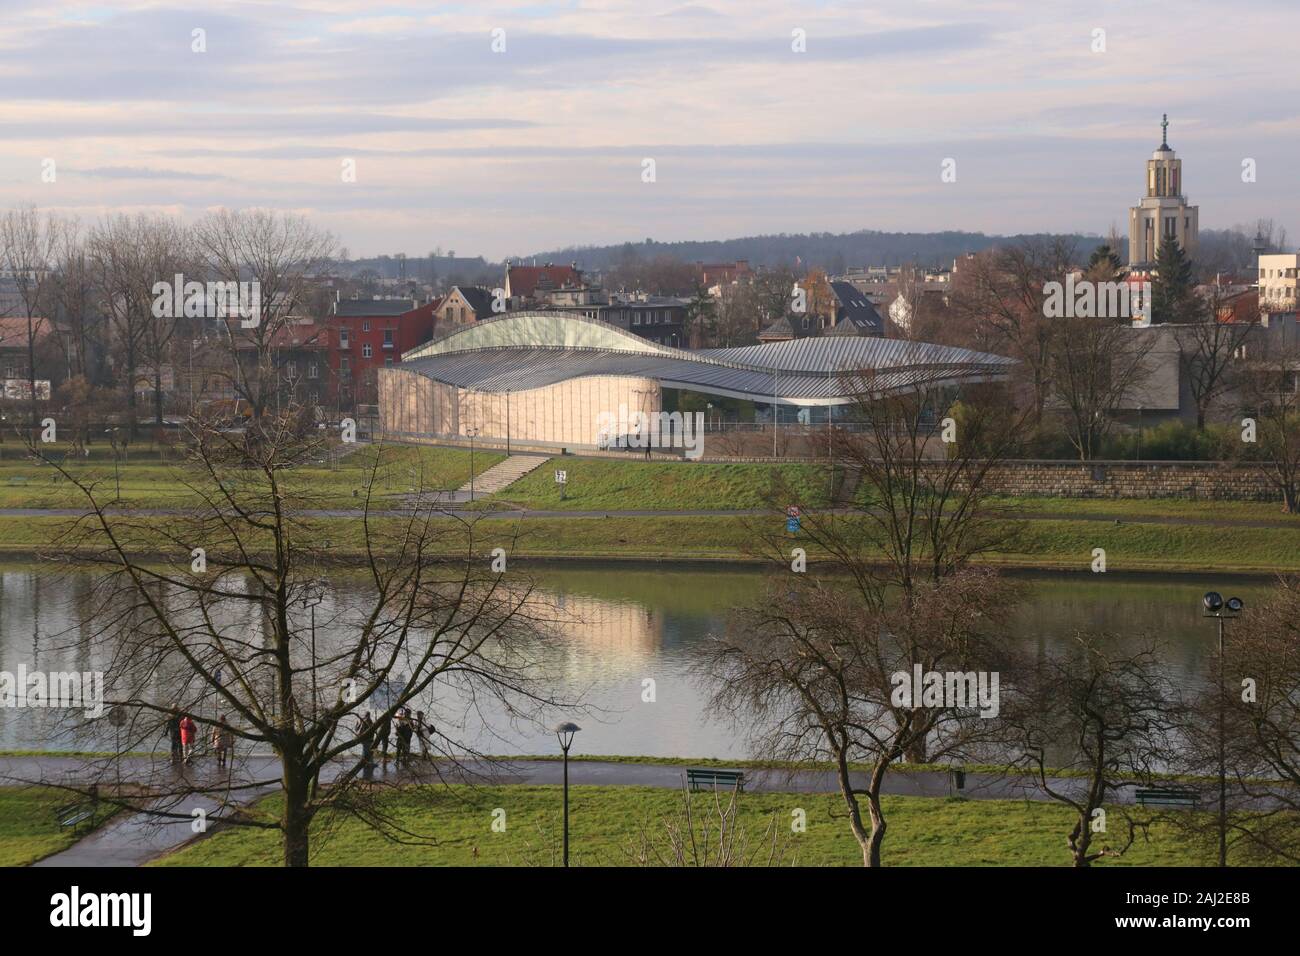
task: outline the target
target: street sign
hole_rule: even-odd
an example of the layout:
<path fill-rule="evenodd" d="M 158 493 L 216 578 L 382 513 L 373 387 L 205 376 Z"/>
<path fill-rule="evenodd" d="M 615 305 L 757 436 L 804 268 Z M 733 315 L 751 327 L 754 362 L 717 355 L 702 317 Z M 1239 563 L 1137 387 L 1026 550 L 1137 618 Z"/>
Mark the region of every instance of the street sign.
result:
<path fill-rule="evenodd" d="M 788 517 L 786 523 L 786 532 L 792 534 L 797 533 L 800 529 L 800 519 L 797 517 Z"/>
<path fill-rule="evenodd" d="M 558 484 L 567 484 L 567 472 L 564 470 L 555 470 L 555 482 Z"/>

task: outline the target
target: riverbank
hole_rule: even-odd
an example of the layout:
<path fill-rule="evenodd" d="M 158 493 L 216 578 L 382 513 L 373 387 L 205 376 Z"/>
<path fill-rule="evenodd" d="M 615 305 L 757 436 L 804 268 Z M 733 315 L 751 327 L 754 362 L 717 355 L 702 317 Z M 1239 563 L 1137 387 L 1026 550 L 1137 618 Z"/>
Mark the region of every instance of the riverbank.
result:
<path fill-rule="evenodd" d="M 1001 549 L 978 556 L 977 563 L 1008 568 L 1092 573 L 1096 549 L 1105 550 L 1106 572 L 1227 573 L 1265 574 L 1300 571 L 1300 527 L 1224 523 L 1176 523 L 1176 518 L 1148 521 L 1119 518 L 1109 522 L 1092 516 L 1081 521 L 1044 517 L 999 522 L 994 529 L 1009 536 Z M 474 551 L 486 560 L 492 549 L 500 546 L 516 559 L 597 559 L 611 561 L 694 562 L 759 565 L 771 562 L 754 550 L 758 534 L 773 527 L 781 534 L 785 518 L 776 515 L 700 516 L 626 516 L 613 512 L 596 516 L 534 518 L 519 514 L 477 522 Z M 0 557 L 16 560 L 43 557 L 71 558 L 93 552 L 94 547 L 74 547 L 70 532 L 76 519 L 66 515 L 0 516 Z M 309 534 L 329 549 L 330 560 L 344 566 L 365 560 L 362 520 L 354 517 L 318 517 L 303 520 Z M 464 554 L 464 522 L 442 518 L 434 526 L 448 533 L 439 544 L 444 555 Z M 804 547 L 811 568 L 826 555 L 804 536 L 787 535 L 788 548 Z M 370 526 L 381 534 L 396 532 L 402 525 L 402 518 L 372 518 Z M 162 530 L 169 520 L 164 516 L 134 518 L 146 529 L 152 524 Z M 140 548 L 137 556 L 167 558 L 167 551 Z"/>

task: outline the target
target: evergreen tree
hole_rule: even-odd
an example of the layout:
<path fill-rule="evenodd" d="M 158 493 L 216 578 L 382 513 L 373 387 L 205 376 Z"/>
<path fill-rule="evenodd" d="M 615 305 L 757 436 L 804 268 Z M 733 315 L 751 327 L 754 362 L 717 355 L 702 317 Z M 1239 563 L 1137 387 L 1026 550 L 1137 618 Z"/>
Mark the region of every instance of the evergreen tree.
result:
<path fill-rule="evenodd" d="M 1178 243 L 1170 237 L 1161 243 L 1156 263 L 1157 273 L 1152 286 L 1152 323 L 1184 322 L 1193 321 L 1196 304 L 1193 283 L 1193 264 Z"/>
<path fill-rule="evenodd" d="M 1108 243 L 1102 243 L 1093 251 L 1088 262 L 1087 272 L 1092 275 L 1098 275 L 1110 280 L 1114 280 L 1121 276 L 1124 270 L 1123 264 L 1120 258 Z"/>

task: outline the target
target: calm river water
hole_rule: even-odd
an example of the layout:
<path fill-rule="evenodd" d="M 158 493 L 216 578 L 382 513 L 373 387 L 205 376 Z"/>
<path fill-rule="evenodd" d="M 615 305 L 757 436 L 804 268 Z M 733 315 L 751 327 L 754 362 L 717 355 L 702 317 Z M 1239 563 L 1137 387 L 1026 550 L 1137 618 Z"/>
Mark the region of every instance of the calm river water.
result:
<path fill-rule="evenodd" d="M 565 627 L 565 639 L 545 650 L 543 665 L 569 696 L 579 694 L 596 710 L 577 719 L 583 728 L 573 748 L 580 753 L 737 758 L 749 756 L 743 735 L 704 714 L 705 694 L 688 673 L 707 633 L 722 629 L 728 608 L 752 602 L 763 586 L 760 573 L 703 568 L 667 569 L 659 566 L 610 564 L 599 566 L 551 566 L 530 572 L 575 623 Z M 1079 628 L 1109 629 L 1137 640 L 1148 633 L 1167 641 L 1169 667 L 1175 676 L 1191 677 L 1212 647 L 1216 633 L 1200 613 L 1200 596 L 1210 588 L 1237 595 L 1250 602 L 1263 596 L 1268 581 L 1191 576 L 1130 578 L 1109 574 L 1033 577 L 1028 584 L 1027 599 L 1017 614 L 1010 639 L 1051 647 Z M 95 669 L 104 653 L 86 649 L 81 641 L 90 581 L 87 573 L 56 572 L 34 565 L 0 565 L 0 671 Z M 61 734 L 44 713 L 0 708 L 0 749 L 112 749 L 112 737 Z M 490 752 L 555 753 L 555 736 L 525 724 L 481 745 Z M 319 612 L 322 620 L 330 618 L 331 603 L 345 604 L 362 593 L 362 579 L 339 580 Z M 643 680 L 655 680 L 656 701 L 642 703 Z"/>

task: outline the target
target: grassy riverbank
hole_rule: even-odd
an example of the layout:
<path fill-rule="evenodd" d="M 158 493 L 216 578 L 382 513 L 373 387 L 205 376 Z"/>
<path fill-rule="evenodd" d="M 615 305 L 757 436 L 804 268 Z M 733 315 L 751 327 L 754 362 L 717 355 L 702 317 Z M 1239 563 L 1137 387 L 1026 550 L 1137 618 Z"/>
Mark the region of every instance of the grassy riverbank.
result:
<path fill-rule="evenodd" d="M 1094 521 L 1036 520 L 1008 523 L 1009 541 L 998 551 L 982 555 L 980 562 L 1003 567 L 1090 572 L 1095 548 L 1105 549 L 1108 572 L 1142 571 L 1271 573 L 1300 571 L 1300 527 L 1234 527 L 1125 521 L 1118 524 Z M 760 562 L 753 552 L 754 529 L 764 523 L 782 526 L 780 516 L 621 516 L 612 513 L 602 517 L 544 518 L 501 517 L 481 520 L 475 527 L 474 552 L 485 557 L 493 547 L 504 547 L 516 557 L 540 559 L 587 558 L 666 561 Z M 0 516 L 0 554 L 20 559 L 42 553 L 61 552 L 71 540 L 65 536 L 73 519 L 48 516 Z M 328 546 L 330 555 L 342 563 L 361 561 L 364 555 L 362 527 L 359 518 L 317 518 L 306 523 L 318 543 Z M 466 540 L 460 522 L 439 522 L 449 532 L 440 543 L 446 554 L 464 554 Z M 813 566 L 822 554 L 804 536 L 789 536 L 788 548 L 804 547 Z M 395 532 L 400 526 L 398 519 L 377 519 L 371 525 L 381 532 Z M 169 520 L 162 516 L 136 520 L 161 527 Z"/>
<path fill-rule="evenodd" d="M 437 840 L 434 846 L 413 846 L 389 842 L 353 818 L 320 820 L 314 838 L 313 866 L 516 866 L 557 865 L 561 824 L 558 786 L 510 786 L 411 788 L 386 792 L 380 799 L 396 825 Z M 1069 864 L 1065 843 L 1071 816 L 1060 806 L 1022 801 L 974 801 L 948 798 L 884 797 L 889 833 L 883 852 L 886 866 L 1049 866 Z M 643 856 L 645 840 L 662 849 L 668 845 L 668 824 L 681 819 L 683 794 L 662 788 L 575 786 L 570 795 L 572 862 L 579 866 L 636 866 Z M 746 793 L 739 796 L 740 823 L 751 849 L 765 862 L 774 832 L 783 863 L 809 866 L 861 866 L 861 853 L 848 828 L 841 799 L 829 794 Z M 275 832 L 229 826 L 160 860 L 162 866 L 279 865 L 281 850 Z M 1110 865 L 1201 865 L 1209 862 L 1171 828 L 1157 823 L 1150 838 Z M 712 792 L 693 795 L 696 826 L 714 813 Z M 800 808 L 806 813 L 807 832 L 792 833 L 791 823 Z M 258 812 L 275 813 L 277 797 L 260 803 Z M 505 832 L 493 831 L 493 821 L 504 816 Z"/>

